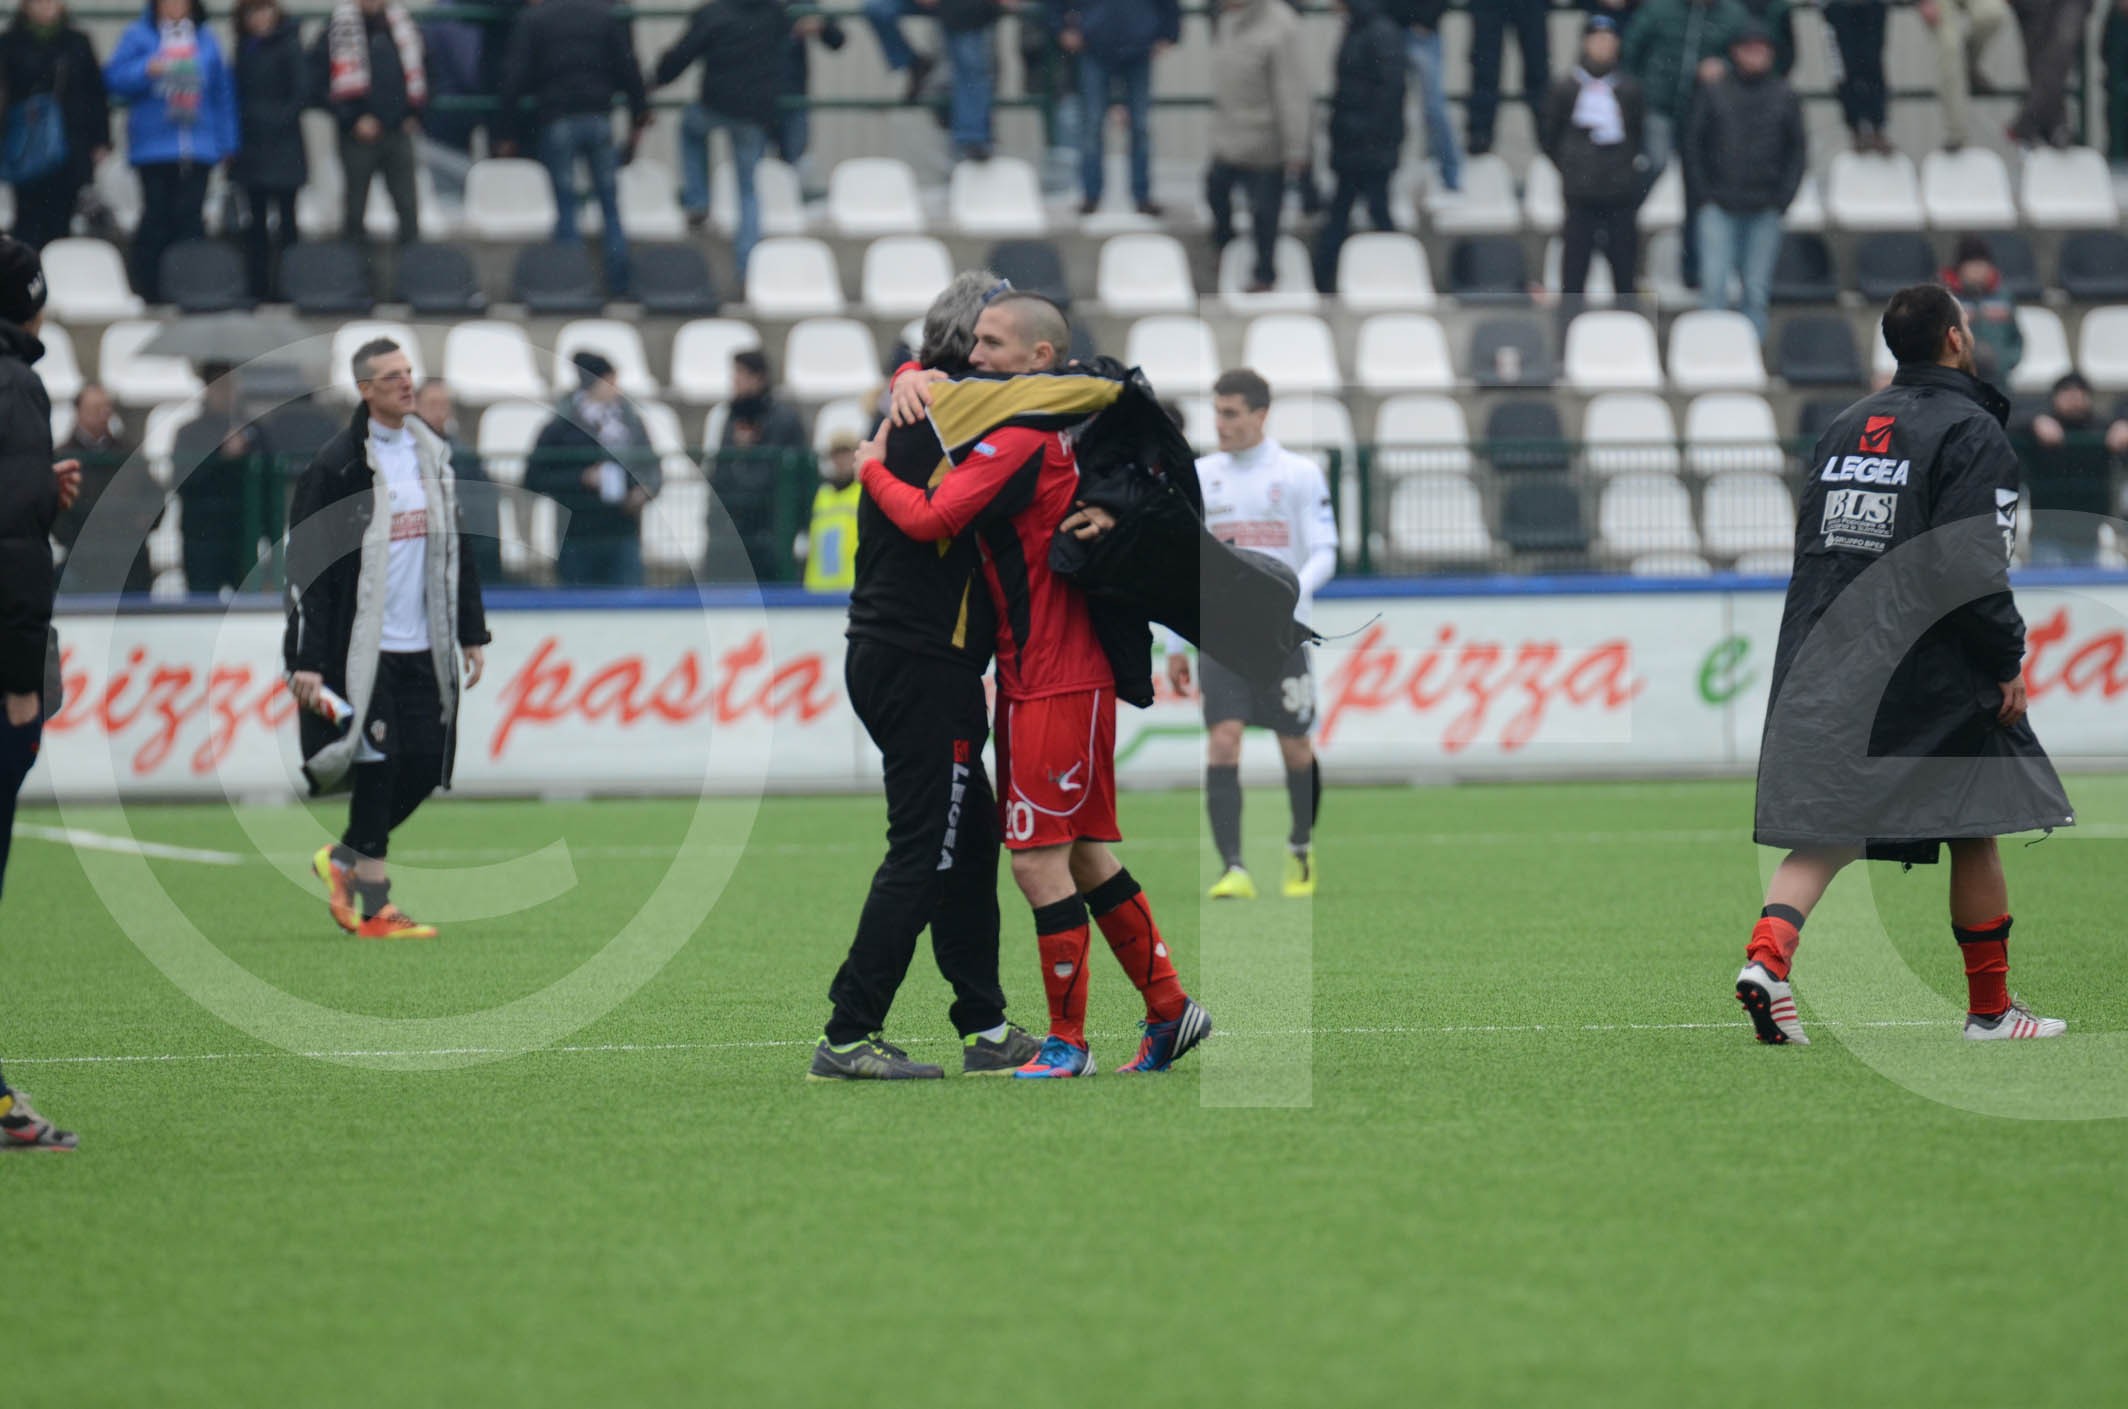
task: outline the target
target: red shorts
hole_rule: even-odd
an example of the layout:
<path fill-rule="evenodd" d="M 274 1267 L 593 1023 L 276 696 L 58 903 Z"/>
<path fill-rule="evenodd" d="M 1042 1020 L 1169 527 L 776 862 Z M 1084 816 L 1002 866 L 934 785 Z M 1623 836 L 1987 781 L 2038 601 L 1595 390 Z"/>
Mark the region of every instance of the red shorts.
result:
<path fill-rule="evenodd" d="M 1115 697 L 1109 688 L 1019 701 L 1001 699 L 996 724 L 996 761 L 1001 827 L 1007 849 L 1021 852 L 1084 840 L 1119 842 L 1114 781 Z"/>

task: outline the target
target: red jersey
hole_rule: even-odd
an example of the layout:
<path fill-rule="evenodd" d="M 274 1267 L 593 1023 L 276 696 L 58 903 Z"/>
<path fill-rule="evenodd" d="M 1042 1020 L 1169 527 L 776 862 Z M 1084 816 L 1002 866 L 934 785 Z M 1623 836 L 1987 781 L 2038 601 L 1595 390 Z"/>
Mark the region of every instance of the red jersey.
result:
<path fill-rule="evenodd" d="M 1071 512 L 1079 484 L 1074 455 L 1059 433 L 1007 425 L 991 431 L 928 490 L 902 481 L 876 461 L 861 467 L 863 486 L 893 523 L 912 538 L 949 541 L 972 529 L 981 547 L 984 574 L 997 615 L 996 654 L 999 694 L 1018 701 L 1112 687 L 1113 671 L 1096 635 L 1085 595 L 1050 571 L 1048 550 L 1057 525 Z"/>

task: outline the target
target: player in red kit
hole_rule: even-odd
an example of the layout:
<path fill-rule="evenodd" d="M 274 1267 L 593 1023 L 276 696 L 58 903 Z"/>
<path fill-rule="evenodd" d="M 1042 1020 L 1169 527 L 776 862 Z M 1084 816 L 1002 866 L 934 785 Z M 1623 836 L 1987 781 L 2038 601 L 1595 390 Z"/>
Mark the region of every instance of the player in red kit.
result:
<path fill-rule="evenodd" d="M 899 529 L 920 540 L 949 540 L 973 531 L 981 547 L 984 575 L 997 612 L 996 766 L 1003 833 L 1016 879 L 1034 914 L 1052 1023 L 1040 1055 L 1016 1074 L 1023 1078 L 1069 1078 L 1093 1072 L 1084 1026 L 1090 915 L 1147 1003 L 1143 1040 L 1127 1072 L 1164 1070 L 1211 1032 L 1210 1016 L 1185 994 L 1142 890 L 1108 848 L 1119 840 L 1114 789 L 1115 679 L 1082 593 L 1049 570 L 1049 545 L 1056 528 L 1074 509 L 1079 477 L 1071 449 L 1058 432 L 1007 424 L 991 431 L 926 491 L 887 472 L 877 439 L 859 450 L 864 487 Z M 980 315 L 971 363 L 978 372 L 1016 374 L 1051 370 L 1068 344 L 1069 330 L 1062 312 L 1046 299 L 1016 292 L 997 299 Z M 998 420 L 1014 415 L 1012 383 L 1000 383 Z"/>

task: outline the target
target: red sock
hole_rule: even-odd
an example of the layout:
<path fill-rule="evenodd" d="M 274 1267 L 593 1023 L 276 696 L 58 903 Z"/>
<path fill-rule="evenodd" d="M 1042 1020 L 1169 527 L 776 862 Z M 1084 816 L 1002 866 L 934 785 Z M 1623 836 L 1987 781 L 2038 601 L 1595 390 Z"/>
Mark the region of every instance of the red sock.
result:
<path fill-rule="evenodd" d="M 1777 979 L 1785 982 L 1790 974 L 1793 957 L 1800 943 L 1801 914 L 1789 906 L 1768 906 L 1753 930 L 1747 949 L 1747 961 L 1761 964 Z"/>
<path fill-rule="evenodd" d="M 1044 984 L 1050 1012 L 1050 1033 L 1082 1048 L 1087 1045 L 1084 1027 L 1086 1004 L 1085 961 L 1091 940 L 1084 902 L 1075 894 L 1067 899 L 1035 910 Z"/>
<path fill-rule="evenodd" d="M 1993 1016 L 2003 1013 L 2009 1006 L 2007 940 L 2012 924 L 2011 916 L 2004 914 L 1974 927 L 1952 926 L 1965 966 L 1969 989 L 1969 1010 L 1976 1015 Z"/>
<path fill-rule="evenodd" d="M 1086 896 L 1087 904 L 1120 965 L 1144 997 L 1150 1022 L 1170 1021 L 1181 1016 L 1187 998 L 1147 901 L 1135 880 L 1125 869 Z"/>

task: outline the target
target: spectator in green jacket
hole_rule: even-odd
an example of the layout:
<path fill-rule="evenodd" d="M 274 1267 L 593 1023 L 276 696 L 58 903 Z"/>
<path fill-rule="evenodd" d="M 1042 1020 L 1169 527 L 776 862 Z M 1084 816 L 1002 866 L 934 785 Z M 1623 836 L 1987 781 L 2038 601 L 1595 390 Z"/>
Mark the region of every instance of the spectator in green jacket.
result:
<path fill-rule="evenodd" d="M 1959 240 L 1952 265 L 1941 273 L 1941 282 L 1967 306 L 1976 343 L 1976 361 L 1980 378 L 1998 385 L 2004 383 L 2021 360 L 2024 342 L 2016 317 L 2016 305 L 1995 262 L 1989 242 L 1980 235 L 1966 235 Z"/>

